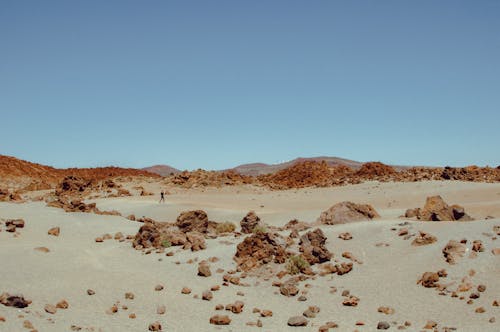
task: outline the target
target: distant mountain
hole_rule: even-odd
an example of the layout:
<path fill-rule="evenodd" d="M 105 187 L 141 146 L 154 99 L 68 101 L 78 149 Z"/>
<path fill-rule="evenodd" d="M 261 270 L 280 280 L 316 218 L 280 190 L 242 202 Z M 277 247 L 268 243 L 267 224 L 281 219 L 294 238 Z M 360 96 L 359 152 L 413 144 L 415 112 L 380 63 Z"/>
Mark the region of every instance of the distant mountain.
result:
<path fill-rule="evenodd" d="M 142 170 L 160 175 L 161 176 L 168 176 L 172 174 L 176 174 L 181 172 L 181 171 L 177 169 L 167 165 L 156 165 L 148 167 L 142 168 Z"/>
<path fill-rule="evenodd" d="M 302 158 L 300 157 L 295 159 L 287 162 L 276 164 L 254 163 L 240 165 L 230 169 L 243 175 L 247 175 L 254 176 L 268 174 L 276 172 L 280 170 L 285 169 L 297 163 L 307 161 L 323 161 L 327 162 L 331 166 L 335 166 L 344 165 L 350 167 L 354 169 L 359 169 L 363 163 L 351 160 L 335 157 L 328 157 L 322 156 L 318 157 Z"/>

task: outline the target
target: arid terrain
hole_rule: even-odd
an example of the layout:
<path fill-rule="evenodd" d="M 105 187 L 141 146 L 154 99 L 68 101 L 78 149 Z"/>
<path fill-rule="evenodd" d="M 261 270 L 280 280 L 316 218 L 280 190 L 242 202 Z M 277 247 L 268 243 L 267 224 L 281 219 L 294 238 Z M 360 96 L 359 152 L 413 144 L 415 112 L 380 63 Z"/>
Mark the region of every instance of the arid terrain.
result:
<path fill-rule="evenodd" d="M 57 169 L 0 155 L 0 331 L 365 331 L 388 330 L 425 331 L 500 331 L 500 169 L 470 166 L 462 168 L 391 167 L 380 163 L 350 164 L 332 164 L 322 160 L 302 160 L 271 172 L 261 172 L 248 165 L 249 174 L 238 170 L 177 172 L 164 177 L 146 171 L 113 167 L 92 169 Z M 165 192 L 165 202 L 159 202 L 161 190 Z"/>

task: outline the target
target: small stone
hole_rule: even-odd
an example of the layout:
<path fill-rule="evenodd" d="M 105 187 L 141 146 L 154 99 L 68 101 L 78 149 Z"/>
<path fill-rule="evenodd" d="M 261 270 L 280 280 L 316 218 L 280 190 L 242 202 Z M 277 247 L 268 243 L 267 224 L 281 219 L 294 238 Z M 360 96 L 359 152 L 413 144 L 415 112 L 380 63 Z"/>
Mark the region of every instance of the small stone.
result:
<path fill-rule="evenodd" d="M 363 326 L 366 324 L 362 321 L 358 321 L 354 324 L 357 326 Z"/>
<path fill-rule="evenodd" d="M 162 326 L 161 326 L 160 322 L 156 321 L 156 322 L 150 324 L 148 328 L 150 332 L 151 331 L 160 331 L 162 330 Z"/>
<path fill-rule="evenodd" d="M 495 317 L 491 317 L 489 320 L 490 323 L 495 323 L 496 321 Z"/>
<path fill-rule="evenodd" d="M 210 318 L 210 324 L 219 325 L 228 325 L 231 323 L 231 319 L 226 315 L 215 315 Z"/>
<path fill-rule="evenodd" d="M 309 321 L 302 316 L 292 316 L 294 317 L 290 317 L 287 323 L 290 326 L 296 326 L 294 327 L 301 326 L 307 326 L 308 322 Z"/>
<path fill-rule="evenodd" d="M 69 305 L 67 301 L 63 299 L 57 303 L 56 306 L 57 308 L 62 309 L 68 309 L 69 307 Z"/>
<path fill-rule="evenodd" d="M 353 306 L 353 307 L 357 306 L 359 302 L 359 298 L 358 298 L 354 296 L 350 296 L 350 297 L 346 299 L 341 303 L 345 306 Z"/>
<path fill-rule="evenodd" d="M 228 304 L 225 308 L 225 309 L 230 311 L 233 313 L 238 314 L 242 312 L 243 311 L 244 303 L 241 301 L 237 301 L 231 304 Z"/>
<path fill-rule="evenodd" d="M 210 265 L 205 261 L 201 261 L 198 266 L 198 275 L 200 276 L 207 277 L 211 276 Z"/>
<path fill-rule="evenodd" d="M 307 310 L 303 312 L 303 316 L 307 317 L 308 318 L 314 318 L 316 317 L 316 313 L 313 312 L 309 309 L 307 309 Z"/>
<path fill-rule="evenodd" d="M 101 237 L 96 237 L 95 240 L 95 242 L 100 243 L 104 242 L 103 241 L 103 238 Z"/>
<path fill-rule="evenodd" d="M 389 307 L 382 306 L 378 308 L 378 312 L 383 313 L 387 315 L 391 315 L 394 314 L 395 310 L 394 309 Z"/>
<path fill-rule="evenodd" d="M 126 292 L 125 295 L 125 299 L 132 300 L 136 297 L 135 296 L 132 292 Z"/>
<path fill-rule="evenodd" d="M 344 290 L 341 295 L 345 297 L 350 295 L 350 291 L 348 290 Z"/>
<path fill-rule="evenodd" d="M 48 235 L 57 236 L 55 237 L 59 236 L 60 232 L 60 228 L 58 227 L 54 227 L 48 230 Z"/>
<path fill-rule="evenodd" d="M 212 291 L 216 291 L 220 290 L 220 285 L 215 285 L 213 286 L 212 286 L 210 290 Z"/>
<path fill-rule="evenodd" d="M 202 299 L 208 301 L 212 300 L 213 299 L 213 295 L 211 291 L 204 291 L 202 294 Z"/>
<path fill-rule="evenodd" d="M 155 286 L 155 291 L 160 291 L 164 289 L 164 286 L 160 284 L 159 284 Z"/>
<path fill-rule="evenodd" d="M 477 290 L 480 292 L 484 292 L 486 290 L 486 286 L 484 285 L 478 285 Z"/>
<path fill-rule="evenodd" d="M 222 304 L 218 304 L 215 306 L 215 310 L 223 310 L 224 309 L 224 305 Z"/>
<path fill-rule="evenodd" d="M 0 322 L 5 322 L 6 321 L 5 317 L 1 316 L 0 317 Z"/>
<path fill-rule="evenodd" d="M 300 296 L 299 296 L 297 300 L 302 302 L 307 301 L 307 297 L 303 295 L 302 295 Z"/>
<path fill-rule="evenodd" d="M 112 306 L 106 311 L 106 314 L 110 315 L 114 314 L 118 312 L 118 307 L 116 304 Z"/>
<path fill-rule="evenodd" d="M 57 312 L 57 308 L 53 305 L 49 304 L 47 304 L 44 306 L 44 310 L 48 313 L 51 314 L 55 314 Z"/>
<path fill-rule="evenodd" d="M 474 311 L 477 313 L 483 313 L 487 311 L 483 308 L 485 307 L 479 307 Z"/>
<path fill-rule="evenodd" d="M 270 310 L 263 310 L 260 312 L 260 316 L 263 317 L 271 317 L 273 316 L 273 312 Z"/>
<path fill-rule="evenodd" d="M 492 304 L 492 306 L 498 307 L 499 305 L 500 307 L 500 302 L 498 300 L 494 300 Z"/>
<path fill-rule="evenodd" d="M 438 324 L 435 322 L 431 320 L 428 320 L 425 326 L 424 325 L 424 329 L 431 329 L 431 330 L 435 328 Z"/>
<path fill-rule="evenodd" d="M 136 318 L 136 314 L 135 313 L 131 313 L 131 315 L 130 313 L 128 317 L 131 319 L 135 319 Z"/>
<path fill-rule="evenodd" d="M 319 327 L 318 332 L 328 332 L 329 330 L 330 329 L 339 327 L 338 326 L 338 324 L 334 322 L 328 322 L 323 325 Z"/>
<path fill-rule="evenodd" d="M 191 289 L 187 287 L 183 287 L 181 291 L 182 294 L 189 294 L 191 293 Z"/>
<path fill-rule="evenodd" d="M 385 321 L 382 321 L 377 324 L 377 329 L 380 330 L 386 330 L 390 328 L 390 324 L 389 323 Z"/>
<path fill-rule="evenodd" d="M 32 323 L 28 320 L 25 320 L 23 323 L 23 327 L 27 329 L 34 329 L 34 327 Z"/>
<path fill-rule="evenodd" d="M 165 314 L 166 310 L 166 306 L 164 305 L 158 305 L 157 308 L 156 313 L 157 311 L 157 314 L 161 315 Z"/>
<path fill-rule="evenodd" d="M 87 292 L 88 295 L 91 296 L 95 294 L 95 291 L 91 289 L 88 289 Z"/>
<path fill-rule="evenodd" d="M 480 296 L 480 294 L 478 293 L 471 293 L 469 297 L 472 299 L 478 299 Z"/>
<path fill-rule="evenodd" d="M 37 247 L 33 249 L 40 252 L 47 253 L 51 251 L 48 248 L 44 247 Z"/>

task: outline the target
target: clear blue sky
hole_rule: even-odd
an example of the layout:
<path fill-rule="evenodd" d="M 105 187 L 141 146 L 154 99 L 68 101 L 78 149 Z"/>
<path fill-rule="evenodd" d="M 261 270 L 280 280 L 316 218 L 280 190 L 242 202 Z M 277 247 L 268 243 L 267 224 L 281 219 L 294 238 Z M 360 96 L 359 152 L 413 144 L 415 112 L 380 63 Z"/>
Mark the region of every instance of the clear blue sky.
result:
<path fill-rule="evenodd" d="M 500 1 L 382 1 L 16 1 L 0 0 L 0 110 L 1 128 L 0 153 L 58 167 L 115 165 L 133 167 L 166 164 L 183 169 L 221 169 L 248 162 L 274 163 L 300 156 L 330 155 L 363 161 L 376 160 L 394 164 L 449 165 L 475 164 L 496 166 L 500 164 Z"/>

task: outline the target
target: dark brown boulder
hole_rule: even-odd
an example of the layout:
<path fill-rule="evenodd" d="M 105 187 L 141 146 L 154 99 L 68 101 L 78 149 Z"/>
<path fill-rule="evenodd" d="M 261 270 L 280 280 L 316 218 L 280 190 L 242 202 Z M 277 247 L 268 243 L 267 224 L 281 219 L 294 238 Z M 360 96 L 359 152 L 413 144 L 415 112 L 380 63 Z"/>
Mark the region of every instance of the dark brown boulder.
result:
<path fill-rule="evenodd" d="M 175 224 L 181 231 L 185 233 L 195 231 L 202 233 L 206 233 L 209 224 L 208 217 L 205 211 L 199 210 L 193 211 L 187 211 L 183 212 L 179 215 Z"/>
<path fill-rule="evenodd" d="M 330 261 L 332 255 L 325 246 L 326 241 L 327 239 L 323 232 L 319 228 L 315 230 L 307 232 L 307 233 L 301 236 L 299 244 L 300 248 L 300 251 L 308 262 L 311 265 L 328 261 Z"/>
<path fill-rule="evenodd" d="M 237 250 L 234 259 L 240 268 L 244 271 L 248 271 L 270 262 L 283 263 L 286 261 L 287 255 L 285 251 L 285 244 L 282 238 L 278 234 L 258 232 L 247 237 L 237 245 Z"/>
<path fill-rule="evenodd" d="M 241 221 L 240 223 L 241 227 L 241 232 L 244 233 L 248 234 L 253 232 L 256 226 L 260 225 L 260 219 L 256 214 L 254 211 L 250 211 Z"/>

